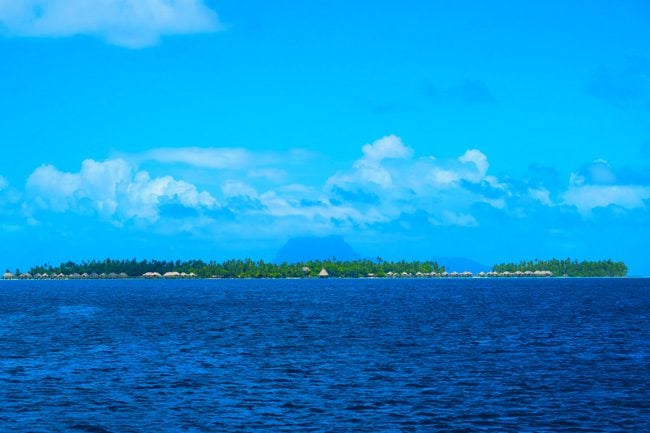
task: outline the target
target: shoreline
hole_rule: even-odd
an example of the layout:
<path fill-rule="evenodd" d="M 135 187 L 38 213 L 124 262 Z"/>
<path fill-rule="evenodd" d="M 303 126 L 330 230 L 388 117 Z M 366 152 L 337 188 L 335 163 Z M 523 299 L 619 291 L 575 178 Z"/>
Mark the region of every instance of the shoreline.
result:
<path fill-rule="evenodd" d="M 457 280 L 535 280 L 554 280 L 577 279 L 645 279 L 650 278 L 650 276 L 551 276 L 545 277 L 523 276 L 512 277 L 499 276 L 481 277 L 477 276 L 465 277 L 419 277 L 411 276 L 409 277 L 330 277 L 326 278 L 314 277 L 262 277 L 258 278 L 250 277 L 204 277 L 182 278 L 154 278 L 136 277 L 114 278 L 2 278 L 0 281 L 47 282 L 76 281 L 220 281 L 243 280 L 315 280 L 319 281 L 334 280 Z"/>

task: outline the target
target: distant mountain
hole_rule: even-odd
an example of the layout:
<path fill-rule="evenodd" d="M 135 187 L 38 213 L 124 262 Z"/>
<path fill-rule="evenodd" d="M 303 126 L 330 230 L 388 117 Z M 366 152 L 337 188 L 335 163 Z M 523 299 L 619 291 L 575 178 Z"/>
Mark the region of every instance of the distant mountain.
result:
<path fill-rule="evenodd" d="M 474 273 L 483 272 L 487 272 L 491 270 L 491 266 L 487 266 L 470 259 L 466 258 L 458 257 L 436 257 L 431 260 L 438 262 L 439 265 L 444 266 L 447 272 L 461 272 L 468 271 Z"/>
<path fill-rule="evenodd" d="M 360 259 L 360 255 L 340 236 L 332 236 L 323 237 L 298 237 L 290 239 L 277 253 L 274 262 L 279 263 L 285 262 L 292 263 L 303 262 L 309 260 L 322 260 L 335 258 L 342 261 L 347 261 Z"/>

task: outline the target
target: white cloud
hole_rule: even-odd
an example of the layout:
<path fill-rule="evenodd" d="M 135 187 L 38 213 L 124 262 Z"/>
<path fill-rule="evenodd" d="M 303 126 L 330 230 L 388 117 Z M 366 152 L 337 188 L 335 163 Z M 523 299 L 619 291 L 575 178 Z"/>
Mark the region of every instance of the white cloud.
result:
<path fill-rule="evenodd" d="M 256 190 L 250 186 L 244 183 L 239 181 L 229 180 L 224 183 L 221 187 L 222 192 L 225 198 L 240 197 L 257 198 L 258 194 Z"/>
<path fill-rule="evenodd" d="M 363 213 L 376 212 L 381 215 L 382 220 L 397 220 L 402 214 L 423 211 L 429 214 L 438 225 L 456 225 L 469 226 L 479 224 L 469 212 L 473 204 L 484 203 L 500 209 L 506 206 L 504 198 L 510 194 L 507 185 L 494 176 L 488 175 L 489 163 L 486 155 L 476 149 L 468 150 L 458 158 L 449 160 L 439 160 L 431 156 L 414 159 L 412 149 L 408 147 L 397 136 L 387 136 L 363 147 L 363 156 L 354 163 L 351 170 L 336 173 L 328 179 L 325 190 L 334 197 L 340 197 L 344 202 L 349 201 Z M 491 192 L 488 198 L 483 192 Z"/>
<path fill-rule="evenodd" d="M 527 192 L 530 197 L 537 201 L 546 206 L 553 206 L 554 204 L 550 197 L 550 191 L 543 187 L 538 188 L 529 188 Z"/>
<path fill-rule="evenodd" d="M 9 35 L 39 37 L 61 37 L 77 35 L 89 35 L 99 37 L 113 44 L 133 48 L 155 45 L 162 36 L 218 31 L 222 27 L 215 12 L 206 6 L 202 0 L 0 0 L 0 29 Z"/>
<path fill-rule="evenodd" d="M 472 164 L 476 167 L 476 172 L 469 175 L 468 180 L 472 179 L 476 182 L 482 180 L 485 176 L 489 167 L 487 156 L 480 151 L 475 149 L 468 150 L 460 157 L 458 159 L 461 163 L 468 164 Z"/>
<path fill-rule="evenodd" d="M 79 172 L 75 173 L 62 172 L 51 165 L 44 165 L 36 169 L 27 180 L 27 190 L 39 207 L 59 212 L 71 211 L 83 213 L 96 213 L 104 218 L 119 222 L 127 219 L 138 218 L 155 222 L 159 217 L 159 207 L 164 204 L 176 204 L 195 209 L 209 209 L 218 206 L 216 201 L 208 192 L 200 191 L 190 183 L 167 176 L 152 178 L 144 171 L 137 171 L 124 160 L 117 159 L 98 162 L 90 159 L 84 161 Z"/>
<path fill-rule="evenodd" d="M 583 185 L 581 186 L 571 186 L 563 196 L 564 204 L 576 207 L 578 211 L 584 216 L 590 216 L 592 209 L 614 205 L 626 209 L 633 209 L 645 207 L 645 200 L 650 200 L 650 187 L 646 186 L 630 185 Z"/>
<path fill-rule="evenodd" d="M 389 159 L 407 159 L 411 157 L 413 153 L 412 149 L 405 146 L 400 138 L 394 135 L 390 135 L 377 140 L 371 144 L 364 145 L 362 149 L 363 157 L 354 163 L 354 167 L 357 171 L 358 176 L 361 180 L 376 184 L 384 188 L 390 186 L 392 182 L 392 178 L 388 170 L 382 166 L 382 161 Z"/>
<path fill-rule="evenodd" d="M 142 153 L 136 157 L 140 160 L 149 160 L 161 163 L 181 163 L 200 168 L 217 169 L 238 169 L 249 166 L 257 160 L 257 157 L 244 148 L 210 148 L 188 147 L 182 147 L 180 148 L 158 148 Z"/>
<path fill-rule="evenodd" d="M 406 159 L 411 157 L 413 153 L 413 150 L 405 145 L 400 138 L 394 135 L 391 135 L 380 138 L 371 144 L 367 144 L 362 147 L 363 156 L 362 160 L 369 161 L 381 161 L 385 159 Z"/>

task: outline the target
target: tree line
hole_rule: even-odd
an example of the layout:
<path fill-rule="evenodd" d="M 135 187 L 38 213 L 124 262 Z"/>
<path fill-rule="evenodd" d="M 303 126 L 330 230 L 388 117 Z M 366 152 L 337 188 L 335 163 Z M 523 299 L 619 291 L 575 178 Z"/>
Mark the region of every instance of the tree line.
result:
<path fill-rule="evenodd" d="M 518 263 L 506 263 L 494 265 L 493 272 L 500 272 L 551 271 L 554 276 L 583 277 L 622 277 L 627 275 L 628 269 L 624 262 L 608 260 L 590 261 L 579 261 L 568 258 L 562 260 L 558 259 L 544 260 L 522 261 Z"/>
<path fill-rule="evenodd" d="M 47 273 L 51 275 L 52 273 L 69 275 L 74 274 L 94 274 L 125 273 L 130 277 L 138 277 L 147 272 L 156 272 L 163 274 L 167 272 L 192 273 L 201 278 L 268 278 L 315 277 L 324 268 L 331 277 L 345 277 L 352 278 L 365 277 L 372 273 L 378 277 L 384 277 L 390 272 L 398 274 L 406 273 L 413 275 L 417 273 L 445 272 L 445 268 L 434 261 L 386 261 L 380 258 L 369 260 L 339 261 L 334 258 L 327 260 L 313 260 L 297 263 L 275 263 L 249 259 L 234 259 L 221 262 L 197 260 L 177 261 L 155 260 L 138 260 L 134 259 L 127 260 L 106 259 L 102 261 L 84 261 L 80 263 L 68 261 L 55 266 L 48 264 L 33 267 L 29 272 L 33 275 Z"/>

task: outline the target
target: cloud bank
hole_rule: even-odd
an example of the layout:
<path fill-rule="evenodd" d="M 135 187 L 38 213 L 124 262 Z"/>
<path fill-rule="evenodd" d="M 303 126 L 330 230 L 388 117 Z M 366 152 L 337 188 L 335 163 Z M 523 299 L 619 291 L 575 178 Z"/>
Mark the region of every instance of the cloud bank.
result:
<path fill-rule="evenodd" d="M 296 152 L 270 154 L 230 148 L 176 148 L 154 149 L 132 158 L 115 158 L 104 161 L 84 160 L 77 172 L 65 172 L 47 164 L 38 167 L 26 180 L 22 213 L 33 221 L 46 221 L 49 214 L 73 214 L 121 225 L 131 222 L 154 229 L 161 226 L 172 231 L 232 232 L 245 237 L 277 237 L 286 235 L 407 232 L 415 230 L 425 233 L 442 227 L 474 228 L 508 222 L 527 221 L 531 224 L 541 218 L 551 231 L 566 221 L 593 220 L 608 212 L 615 217 L 631 212 L 645 212 L 650 198 L 650 180 L 626 170 L 616 172 L 605 160 L 597 160 L 571 173 L 564 183 L 548 182 L 542 169 L 537 168 L 521 178 L 492 174 L 488 156 L 478 149 L 469 149 L 455 158 L 439 159 L 432 155 L 420 155 L 394 134 L 361 146 L 359 157 L 343 169 L 327 175 L 315 160 L 304 163 L 317 165 L 306 168 L 323 174 L 320 183 L 301 183 L 296 180 L 289 161 Z M 163 172 L 176 164 L 189 165 L 199 181 L 189 181 Z M 137 166 L 143 162 L 156 164 L 162 175 L 153 175 Z M 210 179 L 205 185 L 199 179 Z"/>
<path fill-rule="evenodd" d="M 217 14 L 206 6 L 202 0 L 15 0 L 0 0 L 0 31 L 11 36 L 38 37 L 64 37 L 78 35 L 94 36 L 113 44 L 130 48 L 141 48 L 157 44 L 162 36 L 212 32 L 222 29 Z"/>

